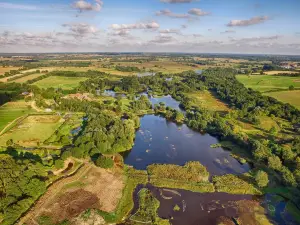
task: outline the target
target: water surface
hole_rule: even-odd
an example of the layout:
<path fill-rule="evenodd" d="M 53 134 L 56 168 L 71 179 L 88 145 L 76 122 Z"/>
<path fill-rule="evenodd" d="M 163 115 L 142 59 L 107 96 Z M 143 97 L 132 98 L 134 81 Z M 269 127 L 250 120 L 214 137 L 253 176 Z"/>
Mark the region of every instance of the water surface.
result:
<path fill-rule="evenodd" d="M 230 152 L 220 148 L 211 148 L 210 145 L 218 142 L 217 139 L 207 134 L 202 134 L 192 130 L 185 125 L 179 126 L 172 122 L 168 122 L 165 118 L 153 115 L 147 115 L 141 118 L 141 128 L 137 131 L 134 146 L 131 151 L 126 152 L 124 156 L 125 163 L 131 165 L 137 169 L 145 169 L 149 164 L 160 163 L 183 165 L 189 161 L 198 161 L 207 168 L 211 175 L 220 175 L 228 173 L 238 174 L 246 172 L 250 169 L 248 164 L 240 164 L 237 160 L 230 156 Z"/>

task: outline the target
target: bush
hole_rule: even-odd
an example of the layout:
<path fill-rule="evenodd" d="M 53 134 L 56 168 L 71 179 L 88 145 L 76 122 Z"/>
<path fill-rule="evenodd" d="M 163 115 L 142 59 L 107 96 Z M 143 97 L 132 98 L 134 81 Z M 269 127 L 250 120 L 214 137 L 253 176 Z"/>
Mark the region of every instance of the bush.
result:
<path fill-rule="evenodd" d="M 64 161 L 60 159 L 59 159 L 55 161 L 55 167 L 56 169 L 60 169 L 64 167 Z"/>
<path fill-rule="evenodd" d="M 99 156 L 95 163 L 98 167 L 104 168 L 108 169 L 106 168 L 112 168 L 114 164 L 114 162 L 110 157 L 100 156 Z"/>

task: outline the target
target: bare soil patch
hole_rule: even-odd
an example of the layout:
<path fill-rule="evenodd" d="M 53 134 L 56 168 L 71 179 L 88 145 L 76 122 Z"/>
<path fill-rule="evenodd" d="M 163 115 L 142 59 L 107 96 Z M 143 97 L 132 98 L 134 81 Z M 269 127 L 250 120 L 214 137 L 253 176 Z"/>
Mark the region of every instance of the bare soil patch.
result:
<path fill-rule="evenodd" d="M 38 218 L 41 216 L 47 216 L 51 218 L 54 223 L 60 222 L 66 219 L 72 221 L 78 217 L 82 213 L 88 209 L 97 209 L 108 212 L 113 212 L 116 208 L 121 197 L 124 186 L 124 180 L 122 172 L 117 168 L 109 170 L 99 168 L 90 163 L 86 163 L 83 167 L 77 171 L 75 175 L 58 181 L 50 187 L 26 216 L 22 218 L 19 224 L 26 222 L 26 224 L 37 224 Z"/>

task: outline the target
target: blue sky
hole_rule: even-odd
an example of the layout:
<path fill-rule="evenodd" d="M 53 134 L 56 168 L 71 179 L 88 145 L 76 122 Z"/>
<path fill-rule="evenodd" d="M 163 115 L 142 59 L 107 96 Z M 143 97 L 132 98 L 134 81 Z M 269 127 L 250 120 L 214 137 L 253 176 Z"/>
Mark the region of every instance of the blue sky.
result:
<path fill-rule="evenodd" d="M 180 52 L 239 53 L 284 54 L 300 54 L 300 0 L 294 0 L 168 0 L 50 0 L 0 0 L 0 52 L 50 52 L 111 51 Z"/>

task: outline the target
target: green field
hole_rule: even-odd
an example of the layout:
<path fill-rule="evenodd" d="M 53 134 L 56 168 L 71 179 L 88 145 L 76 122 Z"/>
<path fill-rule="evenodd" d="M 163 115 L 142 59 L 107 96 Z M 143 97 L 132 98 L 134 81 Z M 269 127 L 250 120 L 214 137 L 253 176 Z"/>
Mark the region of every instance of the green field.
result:
<path fill-rule="evenodd" d="M 53 134 L 58 127 L 62 124 L 63 120 L 59 116 L 53 115 L 30 115 L 23 120 L 19 122 L 12 128 L 1 136 L 0 142 L 0 146 L 6 146 L 6 142 L 11 139 L 12 139 L 14 143 L 25 147 L 33 147 L 43 143 L 47 139 Z"/>
<path fill-rule="evenodd" d="M 23 101 L 19 101 L 17 102 L 11 102 L 7 103 L 0 107 L 0 132 L 11 122 L 18 118 L 27 114 L 34 111 L 30 108 L 29 108 L 27 103 Z"/>
<path fill-rule="evenodd" d="M 288 103 L 300 109 L 300 91 L 298 90 L 294 90 L 296 91 L 286 91 L 274 92 L 266 93 L 267 96 L 273 97 L 285 103 Z"/>
<path fill-rule="evenodd" d="M 281 76 L 267 75 L 239 75 L 238 74 L 237 79 L 247 87 L 262 92 L 274 91 L 279 90 L 286 90 L 292 85 L 296 88 L 300 88 L 300 79 L 296 77 Z"/>
<path fill-rule="evenodd" d="M 77 87 L 78 86 L 80 82 L 87 80 L 87 78 L 83 77 L 66 77 L 56 76 L 52 76 L 47 78 L 46 78 L 36 82 L 34 84 L 41 88 L 52 88 L 50 87 L 57 88 L 61 88 L 66 90 L 70 90 Z"/>

